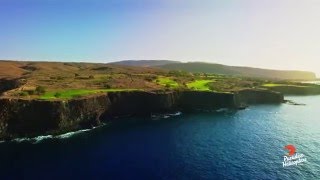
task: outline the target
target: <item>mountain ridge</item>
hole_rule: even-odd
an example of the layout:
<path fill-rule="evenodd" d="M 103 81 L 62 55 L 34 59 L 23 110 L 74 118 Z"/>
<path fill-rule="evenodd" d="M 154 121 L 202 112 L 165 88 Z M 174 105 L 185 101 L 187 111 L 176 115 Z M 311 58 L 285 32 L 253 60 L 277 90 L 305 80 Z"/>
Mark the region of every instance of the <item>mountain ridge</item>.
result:
<path fill-rule="evenodd" d="M 195 73 L 210 73 L 226 75 L 247 77 L 260 78 L 274 79 L 283 80 L 316 80 L 316 74 L 310 71 L 294 70 L 280 70 L 261 68 L 252 67 L 244 66 L 237 66 L 225 65 L 216 63 L 198 62 L 183 62 L 167 60 L 127 60 L 125 61 L 112 62 L 112 64 L 117 64 L 130 66 L 151 67 L 155 67 L 164 69 L 169 70 L 180 70 Z"/>
<path fill-rule="evenodd" d="M 159 66 L 168 64 L 177 63 L 181 63 L 180 61 L 166 60 L 123 60 L 121 61 L 111 62 L 110 64 L 124 65 L 131 66 L 136 66 L 140 67 L 140 66 L 144 67 Z"/>

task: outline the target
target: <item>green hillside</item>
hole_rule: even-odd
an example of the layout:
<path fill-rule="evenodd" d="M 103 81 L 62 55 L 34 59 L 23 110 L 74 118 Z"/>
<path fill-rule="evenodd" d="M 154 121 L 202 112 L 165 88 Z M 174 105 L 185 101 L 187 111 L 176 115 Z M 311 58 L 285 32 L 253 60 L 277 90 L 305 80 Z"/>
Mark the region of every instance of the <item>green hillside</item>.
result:
<path fill-rule="evenodd" d="M 196 73 L 210 73 L 228 75 L 248 77 L 261 78 L 273 79 L 300 80 L 313 80 L 317 78 L 314 72 L 300 71 L 276 70 L 274 70 L 247 67 L 228 66 L 226 65 L 216 64 L 196 62 L 190 63 L 173 63 L 157 66 L 158 67 L 169 70 L 179 70 L 191 72 Z"/>

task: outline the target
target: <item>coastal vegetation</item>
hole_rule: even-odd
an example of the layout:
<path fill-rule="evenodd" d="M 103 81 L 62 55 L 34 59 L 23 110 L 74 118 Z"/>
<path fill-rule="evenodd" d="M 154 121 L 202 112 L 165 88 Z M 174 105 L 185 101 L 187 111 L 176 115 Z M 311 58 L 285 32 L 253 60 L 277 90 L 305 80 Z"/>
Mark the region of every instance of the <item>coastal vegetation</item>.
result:
<path fill-rule="evenodd" d="M 40 96 L 40 99 L 44 99 L 47 100 L 60 98 L 63 99 L 68 99 L 85 96 L 87 95 L 94 94 L 109 92 L 129 91 L 137 91 L 137 89 L 72 89 L 68 90 L 62 90 L 46 92 L 46 93 Z"/>
<path fill-rule="evenodd" d="M 187 86 L 189 89 L 201 91 L 210 91 L 210 88 L 208 84 L 212 82 L 214 82 L 214 80 L 195 80 L 195 81 L 188 83 L 187 82 Z"/>
<path fill-rule="evenodd" d="M 93 94 L 121 91 L 130 91 L 134 90 L 149 91 L 170 91 L 174 90 L 185 91 L 205 91 L 230 93 L 239 91 L 245 89 L 266 89 L 281 92 L 287 94 L 320 94 L 320 89 L 318 85 L 309 84 L 290 81 L 239 76 L 218 74 L 207 72 L 203 69 L 204 72 L 189 72 L 182 70 L 168 70 L 159 68 L 147 67 L 129 66 L 114 64 L 75 63 L 41 62 L 25 62 L 3 61 L 0 64 L 2 68 L 6 67 L 9 70 L 0 72 L 0 84 L 3 89 L 1 92 L 2 96 L 29 99 L 56 100 L 61 99 L 69 99 L 81 97 Z M 201 67 L 205 65 L 200 63 Z"/>
<path fill-rule="evenodd" d="M 159 77 L 154 81 L 157 83 L 160 85 L 161 85 L 168 88 L 177 88 L 179 85 L 177 82 L 170 77 Z"/>

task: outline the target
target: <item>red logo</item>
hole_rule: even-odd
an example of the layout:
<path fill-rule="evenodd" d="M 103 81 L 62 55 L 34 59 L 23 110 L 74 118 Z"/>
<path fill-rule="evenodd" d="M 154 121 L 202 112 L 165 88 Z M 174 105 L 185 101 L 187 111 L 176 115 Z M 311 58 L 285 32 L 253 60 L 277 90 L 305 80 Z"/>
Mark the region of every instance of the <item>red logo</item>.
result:
<path fill-rule="evenodd" d="M 296 150 L 295 146 L 294 146 L 290 144 L 290 145 L 285 146 L 285 150 L 286 149 L 289 151 L 288 154 L 290 156 L 294 155 L 296 151 Z"/>

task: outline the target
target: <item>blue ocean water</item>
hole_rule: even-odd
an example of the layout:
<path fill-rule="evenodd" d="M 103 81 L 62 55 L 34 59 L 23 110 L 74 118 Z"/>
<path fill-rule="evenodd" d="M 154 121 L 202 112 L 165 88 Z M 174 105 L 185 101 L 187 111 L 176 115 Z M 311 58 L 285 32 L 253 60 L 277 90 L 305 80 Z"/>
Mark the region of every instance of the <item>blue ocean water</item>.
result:
<path fill-rule="evenodd" d="M 48 138 L 37 142 L 28 142 L 30 141 L 0 143 L 0 179 L 289 179 L 320 179 L 320 120 L 319 116 L 320 96 L 309 96 L 297 97 L 292 96 L 287 98 L 307 105 L 305 106 L 296 106 L 284 104 L 280 105 L 262 105 L 252 106 L 245 110 L 234 112 L 222 112 L 218 113 L 208 112 L 191 113 L 173 117 L 155 120 L 147 118 L 132 118 L 124 119 L 90 131 L 84 131 L 67 138 L 70 134 L 63 135 L 58 138 Z M 283 167 L 283 156 L 288 153 L 283 147 L 289 144 L 294 145 L 298 153 L 304 154 L 308 161 L 295 166 Z"/>

